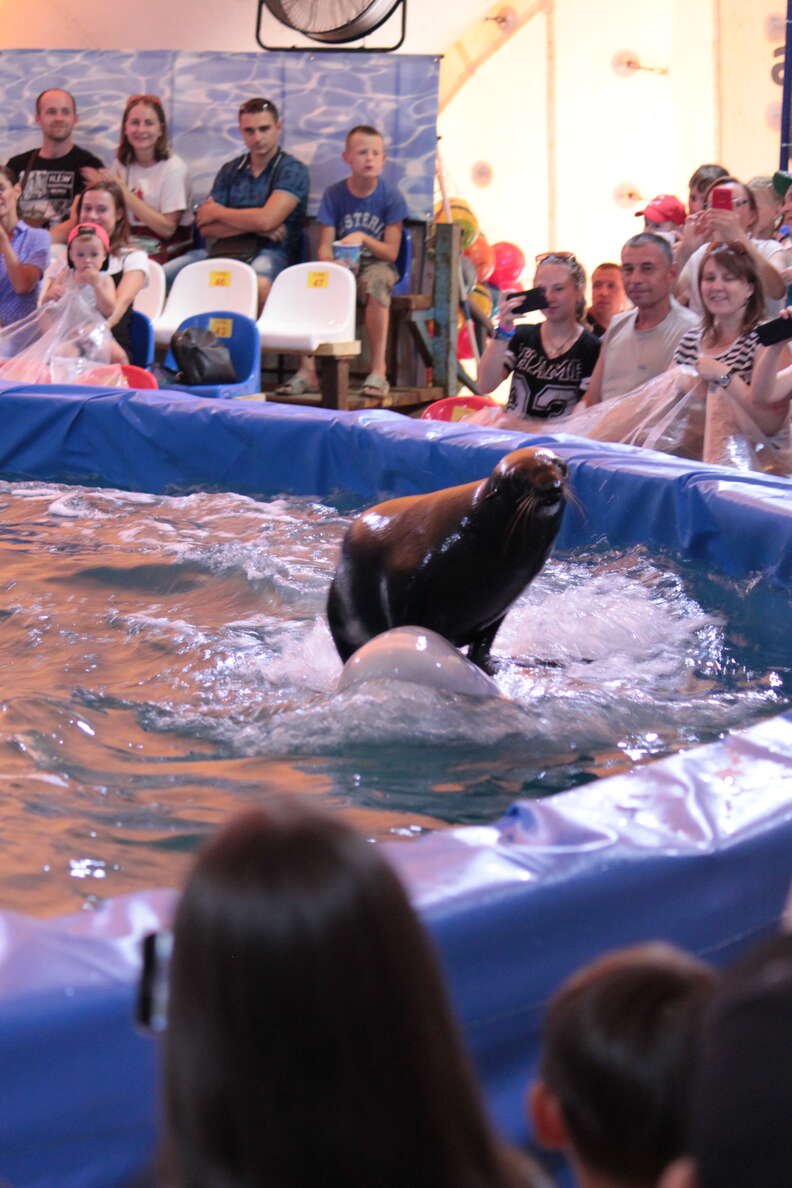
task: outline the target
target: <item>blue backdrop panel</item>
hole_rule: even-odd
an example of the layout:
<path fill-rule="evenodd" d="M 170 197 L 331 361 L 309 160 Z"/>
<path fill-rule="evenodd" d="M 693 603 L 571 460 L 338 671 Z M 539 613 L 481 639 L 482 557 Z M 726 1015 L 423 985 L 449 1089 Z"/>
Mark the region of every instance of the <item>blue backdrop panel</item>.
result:
<path fill-rule="evenodd" d="M 792 719 L 782 715 L 714 743 L 546 801 L 519 802 L 491 826 L 450 830 L 387 849 L 433 933 L 494 1115 L 505 1135 L 524 1139 L 523 1093 L 535 1063 L 541 1007 L 562 977 L 601 950 L 652 937 L 664 937 L 720 961 L 772 926 L 778 917 L 792 872 Z M 570 438 L 540 438 L 409 419 L 384 411 L 344 414 L 253 403 L 215 402 L 167 392 L 145 393 L 0 385 L 4 431 L 0 445 L 0 474 L 7 477 L 88 482 L 156 492 L 223 486 L 247 494 L 349 492 L 360 502 L 478 479 L 507 451 L 527 442 L 552 444 L 567 458 L 579 509 L 566 514 L 560 543 L 585 545 L 601 537 L 618 547 L 644 540 L 732 575 L 766 574 L 778 598 L 788 599 L 792 537 L 792 482 L 712 467 L 694 467 L 664 455 Z M 4 1070 L 0 1127 L 0 1173 L 18 1188 L 110 1188 L 119 1185 L 149 1156 L 154 1144 L 155 1045 L 134 1033 L 131 1018 L 138 938 L 170 915 L 172 894 L 152 892 L 109 901 L 98 912 L 47 922 L 0 914 L 0 1061 Z"/>
<path fill-rule="evenodd" d="M 262 94 L 277 104 L 284 121 L 283 146 L 307 165 L 311 176 L 310 214 L 315 213 L 324 188 L 350 172 L 340 157 L 347 129 L 359 123 L 373 124 L 385 133 L 389 158 L 383 175 L 400 186 L 412 217 L 425 220 L 432 214 L 433 198 L 439 59 L 429 56 L 340 53 L 325 55 L 278 53 L 195 53 L 168 51 L 6 50 L 0 56 L 0 88 L 4 95 L 2 161 L 41 142 L 33 118 L 36 96 L 46 88 L 61 86 L 75 94 L 80 118 L 76 140 L 109 163 L 115 154 L 125 99 L 134 93 L 153 93 L 161 98 L 168 120 L 173 148 L 190 166 L 194 200 L 203 200 L 221 163 L 245 151 L 238 132 L 237 109 L 243 99 Z"/>

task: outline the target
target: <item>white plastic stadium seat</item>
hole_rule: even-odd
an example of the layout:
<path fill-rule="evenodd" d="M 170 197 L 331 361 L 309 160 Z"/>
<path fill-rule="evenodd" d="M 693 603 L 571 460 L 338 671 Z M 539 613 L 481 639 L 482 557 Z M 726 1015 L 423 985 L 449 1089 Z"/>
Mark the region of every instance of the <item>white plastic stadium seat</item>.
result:
<path fill-rule="evenodd" d="M 165 301 L 166 283 L 164 268 L 156 261 L 149 258 L 148 265 L 149 273 L 148 282 L 136 296 L 133 302 L 133 308 L 148 317 L 153 323 L 161 315 Z"/>
<path fill-rule="evenodd" d="M 272 351 L 313 353 L 322 343 L 353 343 L 355 338 L 356 285 L 354 275 L 344 266 L 327 262 L 306 262 L 286 268 L 275 279 L 258 323 L 263 348 Z"/>
<path fill-rule="evenodd" d="M 258 305 L 258 288 L 256 274 L 248 264 L 238 260 L 217 257 L 189 264 L 177 274 L 161 314 L 154 321 L 155 340 L 157 344 L 168 344 L 174 332 L 186 318 L 196 314 L 213 312 L 219 310 L 242 314 L 256 320 Z"/>
<path fill-rule="evenodd" d="M 40 306 L 45 292 L 50 280 L 59 273 L 66 264 L 67 248 L 65 244 L 53 243 L 50 250 L 50 261 L 43 274 L 41 286 L 39 292 L 37 304 Z"/>

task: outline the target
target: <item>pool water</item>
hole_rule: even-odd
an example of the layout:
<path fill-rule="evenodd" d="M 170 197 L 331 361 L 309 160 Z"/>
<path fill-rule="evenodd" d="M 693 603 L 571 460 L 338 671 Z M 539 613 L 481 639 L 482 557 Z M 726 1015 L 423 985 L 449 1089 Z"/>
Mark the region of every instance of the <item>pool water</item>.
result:
<path fill-rule="evenodd" d="M 295 498 L 259 502 L 233 494 L 199 494 L 177 498 L 53 485 L 0 483 L 0 554 L 3 572 L 0 629 L 4 678 L 0 737 L 4 807 L 0 854 L 0 906 L 42 915 L 64 912 L 137 888 L 175 885 L 195 844 L 230 813 L 283 789 L 338 805 L 372 839 L 409 838 L 448 824 L 490 822 L 516 797 L 546 794 L 592 781 L 779 711 L 789 705 L 792 681 L 787 659 L 791 611 L 786 599 L 761 587 L 719 580 L 641 550 L 556 554 L 509 615 L 496 641 L 502 701 L 484 702 L 393 682 L 375 682 L 339 695 L 334 690 L 341 667 L 324 620 L 324 604 L 341 537 L 352 515 L 348 508 Z"/>

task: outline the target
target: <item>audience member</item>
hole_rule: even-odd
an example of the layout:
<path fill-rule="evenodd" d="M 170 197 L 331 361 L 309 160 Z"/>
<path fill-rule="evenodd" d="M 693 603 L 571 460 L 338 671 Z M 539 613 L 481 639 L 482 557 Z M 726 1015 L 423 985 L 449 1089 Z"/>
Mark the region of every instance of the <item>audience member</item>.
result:
<path fill-rule="evenodd" d="M 243 259 L 252 265 L 258 276 L 259 302 L 262 307 L 277 274 L 300 257 L 303 225 L 309 190 L 309 177 L 307 167 L 279 146 L 282 124 L 275 104 L 264 98 L 256 97 L 245 101 L 239 106 L 239 129 L 248 151 L 223 165 L 215 177 L 210 196 L 199 206 L 196 216 L 199 230 L 210 243 L 209 254 Z"/>
<path fill-rule="evenodd" d="M 77 224 L 69 234 L 67 250 L 67 268 L 57 280 L 52 279 L 44 294 L 44 302 L 63 297 L 67 291 L 79 291 L 84 302 L 96 310 L 105 321 L 114 313 L 116 302 L 116 289 L 113 281 L 107 272 L 110 252 L 109 238 L 105 229 L 97 224 L 87 222 Z M 125 365 L 129 361 L 127 355 L 113 336 L 109 334 L 108 362 Z"/>
<path fill-rule="evenodd" d="M 317 258 L 327 261 L 334 260 L 333 241 L 343 246 L 359 247 L 360 253 L 357 274 L 358 295 L 364 303 L 364 319 L 369 343 L 370 371 L 361 388 L 362 396 L 387 396 L 386 355 L 391 291 L 398 278 L 394 265 L 400 249 L 403 223 L 407 216 L 406 204 L 399 190 L 382 179 L 381 175 L 386 159 L 383 137 L 374 127 L 359 124 L 347 134 L 343 159 L 351 169 L 350 176 L 328 187 L 323 194 L 317 217 L 321 227 Z M 312 360 L 305 356 L 295 374 L 278 392 L 297 395 L 317 387 Z"/>
<path fill-rule="evenodd" d="M 569 413 L 584 393 L 596 364 L 600 349 L 599 341 L 579 323 L 583 316 L 585 271 L 573 254 L 568 252 L 549 252 L 539 257 L 533 284 L 545 288 L 548 304 L 543 322 L 515 328 L 513 310 L 521 302 L 519 297 L 508 298 L 501 309 L 499 329 L 488 344 L 479 364 L 478 390 L 480 394 L 490 393 L 511 373 L 511 384 L 506 409 L 523 417 L 554 418 Z"/>
<path fill-rule="evenodd" d="M 706 192 L 715 180 L 729 176 L 728 171 L 723 166 L 716 164 L 703 164 L 698 167 L 690 177 L 688 185 L 689 190 L 688 213 L 693 214 L 703 209 Z"/>
<path fill-rule="evenodd" d="M 609 326 L 614 315 L 624 310 L 625 298 L 620 266 L 615 263 L 603 262 L 594 269 L 591 279 L 592 300 L 584 318 L 584 324 L 596 337 L 601 339 Z"/>
<path fill-rule="evenodd" d="M 140 94 L 128 98 L 123 114 L 117 154 L 109 170 L 85 168 L 84 175 L 89 184 L 115 180 L 123 195 L 130 224 L 130 244 L 165 266 L 166 272 L 179 270 L 178 264 L 169 270 L 170 261 L 176 261 L 191 248 L 193 216 L 187 165 L 169 149 L 167 123 L 161 100 L 154 95 Z"/>
<path fill-rule="evenodd" d="M 758 176 L 749 180 L 747 186 L 753 193 L 757 209 L 757 219 L 753 232 L 756 239 L 770 239 L 775 238 L 781 219 L 783 202 L 774 185 L 772 176 Z"/>
<path fill-rule="evenodd" d="M 750 399 L 756 416 L 760 416 L 766 432 L 770 435 L 777 434 L 786 428 L 792 399 L 792 363 L 789 352 L 790 340 L 787 339 L 758 350 L 750 386 Z M 792 319 L 792 306 L 783 309 L 780 317 Z"/>
<path fill-rule="evenodd" d="M 0 165 L 0 326 L 6 326 L 23 318 L 35 310 L 41 281 L 50 259 L 50 237 L 46 230 L 29 226 L 18 217 L 17 206 L 21 190 L 11 169 Z"/>
<path fill-rule="evenodd" d="M 82 192 L 86 183 L 82 171 L 87 167 L 102 168 L 101 159 L 74 143 L 72 135 L 78 119 L 74 95 L 60 88 L 42 91 L 37 98 L 35 120 L 41 129 L 42 147 L 28 150 L 11 158 L 7 163 L 22 187 L 19 208 L 21 217 L 31 226 L 54 228 L 68 219 L 73 199 Z M 52 237 L 65 243 L 67 230 Z"/>
<path fill-rule="evenodd" d="M 779 312 L 786 292 L 783 273 L 786 263 L 785 249 L 776 240 L 755 238 L 753 233 L 758 218 L 755 196 L 746 185 L 734 178 L 720 178 L 711 185 L 705 196 L 705 208 L 687 219 L 676 255 L 678 274 L 677 290 L 679 298 L 700 314 L 702 310 L 697 274 L 709 245 L 720 242 L 741 242 L 752 256 L 764 290 L 766 315 L 771 318 Z M 729 209 L 716 205 L 716 197 L 730 203 Z"/>
<path fill-rule="evenodd" d="M 175 916 L 164 1065 L 163 1181 L 171 1188 L 216 1188 L 220 1185 L 273 1184 L 286 1188 L 529 1188 L 537 1181 L 497 1140 L 488 1122 L 447 1001 L 436 959 L 399 881 L 379 849 L 341 820 L 292 803 L 251 812 L 230 823 L 200 852 Z"/>
<path fill-rule="evenodd" d="M 644 219 L 644 230 L 667 237 L 673 246 L 681 236 L 681 229 L 685 222 L 686 216 L 686 211 L 681 201 L 673 195 L 662 194 L 652 199 L 642 211 L 636 212 L 636 217 L 643 215 Z"/>
<path fill-rule="evenodd" d="M 538 1081 L 530 1088 L 530 1110 L 537 1139 L 545 1146 L 564 1151 L 572 1167 L 578 1188 L 652 1188 L 668 1165 L 685 1152 L 687 1092 L 690 1070 L 690 1053 L 703 1011 L 715 988 L 715 974 L 709 967 L 669 944 L 654 943 L 611 952 L 577 971 L 552 995 L 545 1018 Z"/>
<path fill-rule="evenodd" d="M 115 308 L 107 318 L 107 322 L 116 340 L 129 357 L 131 352 L 130 329 L 133 300 L 148 281 L 148 259 L 145 252 L 131 247 L 123 194 L 116 181 L 103 181 L 87 187 L 77 200 L 77 223 L 93 223 L 102 228 L 108 236 L 110 252 L 107 271 L 116 288 Z M 66 277 L 61 273 L 55 280 L 63 284 Z"/>
<path fill-rule="evenodd" d="M 642 232 L 628 240 L 622 250 L 622 276 L 626 294 L 635 307 L 614 317 L 603 340 L 601 352 L 586 393 L 585 404 L 592 404 L 629 392 L 666 370 L 672 363 L 674 352 L 682 336 L 699 322 L 698 316 L 678 303 L 671 295 L 675 277 L 672 252 L 667 240 L 653 233 Z"/>
<path fill-rule="evenodd" d="M 704 1016 L 701 1039 L 689 1055 L 695 1066 L 689 1108 L 687 1154 L 673 1163 L 661 1178 L 661 1188 L 789 1188 L 792 1163 L 792 1131 L 789 1121 L 792 1110 L 792 937 L 785 933 L 760 943 L 725 973 Z"/>

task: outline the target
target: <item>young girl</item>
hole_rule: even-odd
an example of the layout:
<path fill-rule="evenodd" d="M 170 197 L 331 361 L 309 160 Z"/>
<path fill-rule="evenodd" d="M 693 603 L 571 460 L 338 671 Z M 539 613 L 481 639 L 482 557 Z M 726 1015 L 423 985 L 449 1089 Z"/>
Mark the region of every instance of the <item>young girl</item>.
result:
<path fill-rule="evenodd" d="M 96 223 L 86 222 L 77 224 L 68 235 L 67 260 L 68 268 L 50 283 L 45 294 L 45 301 L 58 300 L 70 290 L 79 289 L 84 299 L 105 319 L 112 317 L 116 307 L 116 288 L 107 271 L 110 252 L 110 242 L 106 231 Z M 127 354 L 115 339 L 110 335 L 110 363 L 128 364 Z"/>
<path fill-rule="evenodd" d="M 600 342 L 581 325 L 584 307 L 585 272 L 572 253 L 558 252 L 540 256 L 533 283 L 545 289 L 548 303 L 543 322 L 514 328 L 514 307 L 520 304 L 517 297 L 507 299 L 501 312 L 499 329 L 488 344 L 480 363 L 478 389 L 480 394 L 490 393 L 511 373 L 511 383 L 507 408 L 522 417 L 555 418 L 570 412 L 583 395 L 598 358 Z"/>

